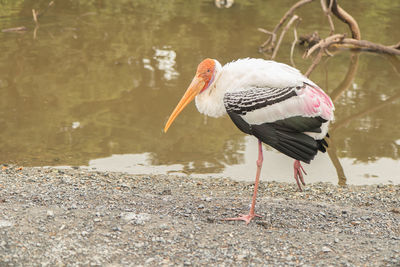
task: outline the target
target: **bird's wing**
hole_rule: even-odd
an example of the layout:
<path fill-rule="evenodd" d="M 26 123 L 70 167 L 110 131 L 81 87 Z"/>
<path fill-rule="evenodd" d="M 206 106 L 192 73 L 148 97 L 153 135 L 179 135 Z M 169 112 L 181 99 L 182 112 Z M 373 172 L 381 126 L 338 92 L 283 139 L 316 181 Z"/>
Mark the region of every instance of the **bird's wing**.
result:
<path fill-rule="evenodd" d="M 229 92 L 224 95 L 224 104 L 227 112 L 232 120 L 239 129 L 248 134 L 252 134 L 265 143 L 270 145 L 279 151 L 295 159 L 301 160 L 304 162 L 310 162 L 319 151 L 325 152 L 326 143 L 323 139 L 327 133 L 327 125 L 329 120 L 333 119 L 333 105 L 329 97 L 320 89 L 316 86 L 305 83 L 301 86 L 282 88 L 255 87 L 235 92 Z"/>
<path fill-rule="evenodd" d="M 282 88 L 260 87 L 255 86 L 234 92 L 229 92 L 225 93 L 223 101 L 224 101 L 225 108 L 228 113 L 234 113 L 241 116 L 244 121 L 251 125 L 258 125 L 266 123 L 272 123 L 283 120 L 288 119 L 285 124 L 297 125 L 305 123 L 304 129 L 296 127 L 296 130 L 301 132 L 310 131 L 314 129 L 312 121 L 318 123 L 332 120 L 334 107 L 332 102 L 329 97 L 318 87 L 304 82 L 301 86 L 297 86 Z M 306 118 L 312 118 L 311 120 Z"/>

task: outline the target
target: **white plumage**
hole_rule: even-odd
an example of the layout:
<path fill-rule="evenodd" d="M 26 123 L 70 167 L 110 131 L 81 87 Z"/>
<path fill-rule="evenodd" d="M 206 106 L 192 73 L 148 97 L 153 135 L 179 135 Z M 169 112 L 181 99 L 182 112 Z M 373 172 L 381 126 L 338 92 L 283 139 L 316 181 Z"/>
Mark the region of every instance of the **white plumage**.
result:
<path fill-rule="evenodd" d="M 274 88 L 303 87 L 304 82 L 320 90 L 318 86 L 302 74 L 296 69 L 285 64 L 261 59 L 246 58 L 228 63 L 222 67 L 220 63 L 216 60 L 215 79 L 208 89 L 196 96 L 195 100 L 196 106 L 200 113 L 213 117 L 219 117 L 227 113 L 223 101 L 225 93 L 245 91 L 255 87 Z M 330 99 L 327 101 L 319 93 L 312 96 L 316 99 L 310 99 L 311 96 L 303 91 L 306 89 L 297 89 L 298 95 L 279 103 L 254 110 L 241 117 L 248 123 L 257 125 L 271 122 L 295 116 L 313 117 L 320 116 L 328 121 L 322 125 L 322 133 L 306 133 L 316 139 L 322 139 L 327 133 L 329 121 L 333 120 L 333 114 L 334 106 Z M 315 110 L 308 111 L 310 100 L 315 100 L 321 103 Z"/>

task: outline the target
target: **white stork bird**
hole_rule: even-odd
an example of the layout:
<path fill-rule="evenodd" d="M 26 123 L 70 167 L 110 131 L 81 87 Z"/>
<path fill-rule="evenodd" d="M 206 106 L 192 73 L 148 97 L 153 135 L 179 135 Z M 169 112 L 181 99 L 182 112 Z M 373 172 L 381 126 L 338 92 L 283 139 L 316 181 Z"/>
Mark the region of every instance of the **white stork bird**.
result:
<path fill-rule="evenodd" d="M 170 116 L 163 131 L 166 132 L 179 113 L 195 98 L 196 105 L 199 112 L 212 117 L 219 117 L 227 113 L 238 128 L 245 133 L 255 136 L 258 140 L 259 148 L 254 191 L 249 214 L 225 220 L 243 220 L 248 224 L 254 217 L 259 216 L 254 212 L 260 173 L 263 160 L 262 143 L 267 144 L 295 160 L 294 165 L 294 177 L 300 190 L 301 190 L 299 179 L 304 186 L 303 173 L 306 174 L 300 162 L 309 163 L 319 151 L 326 152 L 327 143 L 324 139 L 328 134 L 328 126 L 333 117 L 334 106 L 329 96 L 313 82 L 301 74 L 299 70 L 282 63 L 260 59 L 247 58 L 231 62 L 223 66 L 215 59 L 205 59 L 199 65 L 195 76 L 186 92 Z"/>

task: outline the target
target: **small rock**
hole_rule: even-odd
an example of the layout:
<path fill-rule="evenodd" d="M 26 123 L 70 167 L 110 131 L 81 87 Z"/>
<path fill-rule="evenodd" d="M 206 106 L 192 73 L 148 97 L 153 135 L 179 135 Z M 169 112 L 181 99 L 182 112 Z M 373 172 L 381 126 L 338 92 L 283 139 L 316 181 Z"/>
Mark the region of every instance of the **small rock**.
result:
<path fill-rule="evenodd" d="M 324 246 L 323 245 L 322 250 L 324 253 L 327 253 L 332 251 L 332 249 L 328 248 L 330 247 Z"/>
<path fill-rule="evenodd" d="M 120 232 L 123 230 L 118 226 L 116 226 L 111 229 L 116 232 Z"/>
<path fill-rule="evenodd" d="M 54 216 L 54 212 L 51 210 L 47 210 L 47 217 L 53 218 Z"/>
<path fill-rule="evenodd" d="M 164 189 L 163 191 L 158 194 L 162 195 L 172 195 L 172 193 L 171 189 Z"/>
<path fill-rule="evenodd" d="M 13 224 L 11 221 L 4 220 L 0 220 L 0 228 L 10 227 L 14 225 Z"/>
<path fill-rule="evenodd" d="M 169 229 L 169 226 L 166 224 L 164 223 L 159 225 L 159 229 L 164 230 Z"/>
<path fill-rule="evenodd" d="M 126 221 L 127 222 L 131 221 L 132 223 L 140 225 L 144 225 L 145 223 L 151 219 L 151 215 L 146 213 L 141 213 L 137 214 L 132 212 L 129 212 L 121 215 L 122 219 Z"/>

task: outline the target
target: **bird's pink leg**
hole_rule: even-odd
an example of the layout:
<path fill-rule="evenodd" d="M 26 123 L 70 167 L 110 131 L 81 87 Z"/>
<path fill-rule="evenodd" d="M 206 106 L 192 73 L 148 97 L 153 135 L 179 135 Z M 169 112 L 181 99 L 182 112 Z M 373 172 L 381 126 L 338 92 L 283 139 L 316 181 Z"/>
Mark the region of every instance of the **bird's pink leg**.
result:
<path fill-rule="evenodd" d="M 304 187 L 305 186 L 305 182 L 303 176 L 303 172 L 306 176 L 307 174 L 303 168 L 299 160 L 295 160 L 294 165 L 294 177 L 297 183 L 299 190 L 302 191 L 302 189 L 299 180 L 299 178 Z"/>
<path fill-rule="evenodd" d="M 256 163 L 257 165 L 257 171 L 255 181 L 254 190 L 250 211 L 248 215 L 239 214 L 239 217 L 233 218 L 226 218 L 222 220 L 242 220 L 246 222 L 246 226 L 254 217 L 261 217 L 261 216 L 254 213 L 255 209 L 256 199 L 258 188 L 260 175 L 263 161 L 262 143 L 259 139 L 258 142 L 259 148 L 258 159 Z"/>

